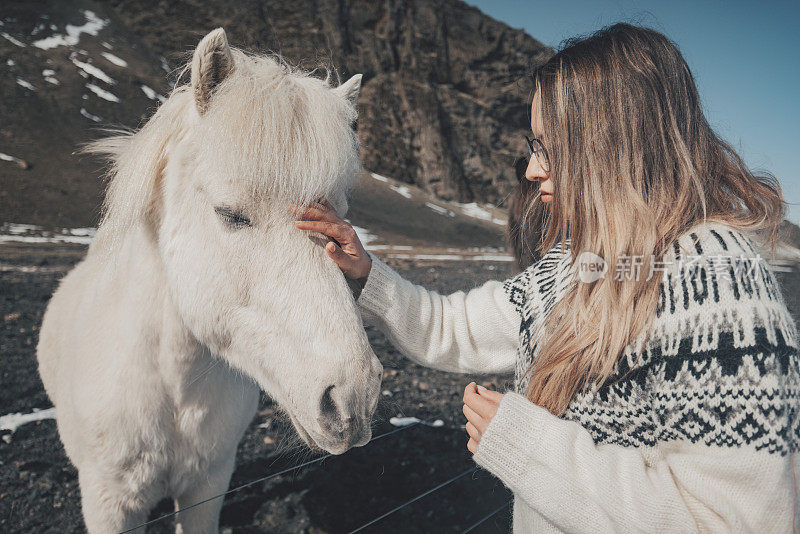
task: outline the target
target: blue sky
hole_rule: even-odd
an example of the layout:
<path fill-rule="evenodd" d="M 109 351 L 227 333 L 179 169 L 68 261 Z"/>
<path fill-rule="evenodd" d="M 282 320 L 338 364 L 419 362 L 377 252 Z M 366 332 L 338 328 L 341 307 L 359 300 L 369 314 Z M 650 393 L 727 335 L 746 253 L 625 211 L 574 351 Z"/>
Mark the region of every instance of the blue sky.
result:
<path fill-rule="evenodd" d="M 467 0 L 485 13 L 516 28 L 521 28 L 534 38 L 555 49 L 564 38 L 589 33 L 613 22 L 624 21 L 651 27 L 665 34 L 677 44 L 690 67 L 697 82 L 706 116 L 717 133 L 732 145 L 753 170 L 763 169 L 771 172 L 780 180 L 785 198 L 789 203 L 787 219 L 800 225 L 800 66 L 800 2 L 678 1 L 578 0 L 574 1 Z"/>

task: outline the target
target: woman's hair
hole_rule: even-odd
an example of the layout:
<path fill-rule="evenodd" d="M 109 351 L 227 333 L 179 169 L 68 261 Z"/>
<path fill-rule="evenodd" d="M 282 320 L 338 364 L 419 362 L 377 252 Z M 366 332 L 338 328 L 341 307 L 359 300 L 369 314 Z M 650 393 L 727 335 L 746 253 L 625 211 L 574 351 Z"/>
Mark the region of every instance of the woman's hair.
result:
<path fill-rule="evenodd" d="M 515 173 L 520 179 L 520 183 L 511 193 L 508 204 L 508 223 L 505 228 L 505 237 L 507 245 L 513 252 L 517 268 L 521 271 L 541 259 L 541 252 L 536 245 L 541 239 L 541 230 L 544 223 L 543 217 L 546 204 L 542 202 L 534 203 L 539 193 L 538 185 L 523 178 L 528 161 L 524 158 L 519 158 L 514 163 Z M 538 206 L 538 214 L 537 224 L 528 223 L 523 226 L 527 214 L 529 218 L 533 215 L 530 211 Z"/>
<path fill-rule="evenodd" d="M 771 228 L 770 242 L 773 247 L 786 209 L 779 183 L 772 174 L 755 175 L 731 146 L 716 135 L 704 116 L 693 76 L 674 42 L 653 29 L 618 22 L 587 37 L 566 40 L 559 51 L 532 73 L 535 94 L 540 97 L 543 126 L 543 144 L 548 152 L 555 195 L 549 206 L 541 201 L 536 186 L 521 185 L 514 201 L 507 235 L 522 268 L 559 240 L 570 239 L 573 266 L 579 253 L 591 250 L 613 267 L 621 257 L 641 257 L 640 277 L 605 276 L 592 283 L 574 283 L 552 309 L 538 344 L 542 349 L 528 371 L 527 397 L 559 416 L 579 391 L 600 386 L 613 374 L 618 358 L 628 344 L 648 332 L 655 317 L 661 276 L 647 276 L 653 259 L 660 261 L 676 238 L 697 224 L 716 221 L 741 229 Z"/>

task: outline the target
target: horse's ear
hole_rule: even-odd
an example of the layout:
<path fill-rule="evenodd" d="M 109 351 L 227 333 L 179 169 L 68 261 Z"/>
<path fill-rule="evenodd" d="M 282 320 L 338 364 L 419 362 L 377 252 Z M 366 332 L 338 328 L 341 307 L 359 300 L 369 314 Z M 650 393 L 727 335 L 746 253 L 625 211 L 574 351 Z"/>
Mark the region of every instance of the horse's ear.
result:
<path fill-rule="evenodd" d="M 234 62 L 224 29 L 217 28 L 206 35 L 200 42 L 194 52 L 191 69 L 191 83 L 198 113 L 202 114 L 207 110 L 213 90 L 229 75 L 233 68 Z"/>
<path fill-rule="evenodd" d="M 333 90 L 333 91 L 350 101 L 353 106 L 355 106 L 360 92 L 362 76 L 361 74 L 356 74 L 344 83 Z"/>

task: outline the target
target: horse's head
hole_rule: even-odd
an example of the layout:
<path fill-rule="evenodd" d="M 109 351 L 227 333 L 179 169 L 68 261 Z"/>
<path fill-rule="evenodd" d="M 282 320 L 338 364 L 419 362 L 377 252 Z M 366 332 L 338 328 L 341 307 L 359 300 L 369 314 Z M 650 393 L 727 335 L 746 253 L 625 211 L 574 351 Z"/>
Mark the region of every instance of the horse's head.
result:
<path fill-rule="evenodd" d="M 378 400 L 382 367 L 371 348 L 346 279 L 324 251 L 325 238 L 296 229 L 290 203 L 302 204 L 324 194 L 342 215 L 347 209 L 347 192 L 361 171 L 354 125 L 360 75 L 333 89 L 323 80 L 293 69 L 270 57 L 249 55 L 229 47 L 223 29 L 217 29 L 201 40 L 191 62 L 191 84 L 182 93 L 176 90 L 165 105 L 180 107 L 178 131 L 164 145 L 160 186 L 154 186 L 155 232 L 168 280 L 170 294 L 188 330 L 214 353 L 258 382 L 288 412 L 303 440 L 337 454 L 366 443 L 371 436 L 370 419 Z M 183 104 L 169 101 L 184 98 Z"/>

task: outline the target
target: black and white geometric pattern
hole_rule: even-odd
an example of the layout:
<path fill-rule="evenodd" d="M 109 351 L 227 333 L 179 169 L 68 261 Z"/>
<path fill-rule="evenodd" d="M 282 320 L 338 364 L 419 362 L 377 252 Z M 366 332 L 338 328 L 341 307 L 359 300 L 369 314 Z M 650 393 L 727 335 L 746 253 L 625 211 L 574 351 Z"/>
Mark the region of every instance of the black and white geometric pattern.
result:
<path fill-rule="evenodd" d="M 665 259 L 658 306 L 650 336 L 631 343 L 619 358 L 614 374 L 598 389 L 577 394 L 561 418 L 577 422 L 590 432 L 596 442 L 640 447 L 676 439 L 719 446 L 750 446 L 783 455 L 800 449 L 800 365 L 796 324 L 788 311 L 771 268 L 764 260 L 751 263 L 744 277 L 736 268 L 736 260 L 756 257 L 759 251 L 750 237 L 721 223 L 709 223 L 679 238 Z M 528 384 L 527 370 L 539 351 L 534 333 L 546 323 L 546 317 L 571 284 L 578 283 L 570 263 L 571 253 L 569 239 L 564 248 L 558 242 L 538 262 L 504 284 L 505 291 L 521 317 L 519 358 L 516 373 L 516 391 L 524 394 Z M 645 347 L 637 362 L 634 347 Z"/>

